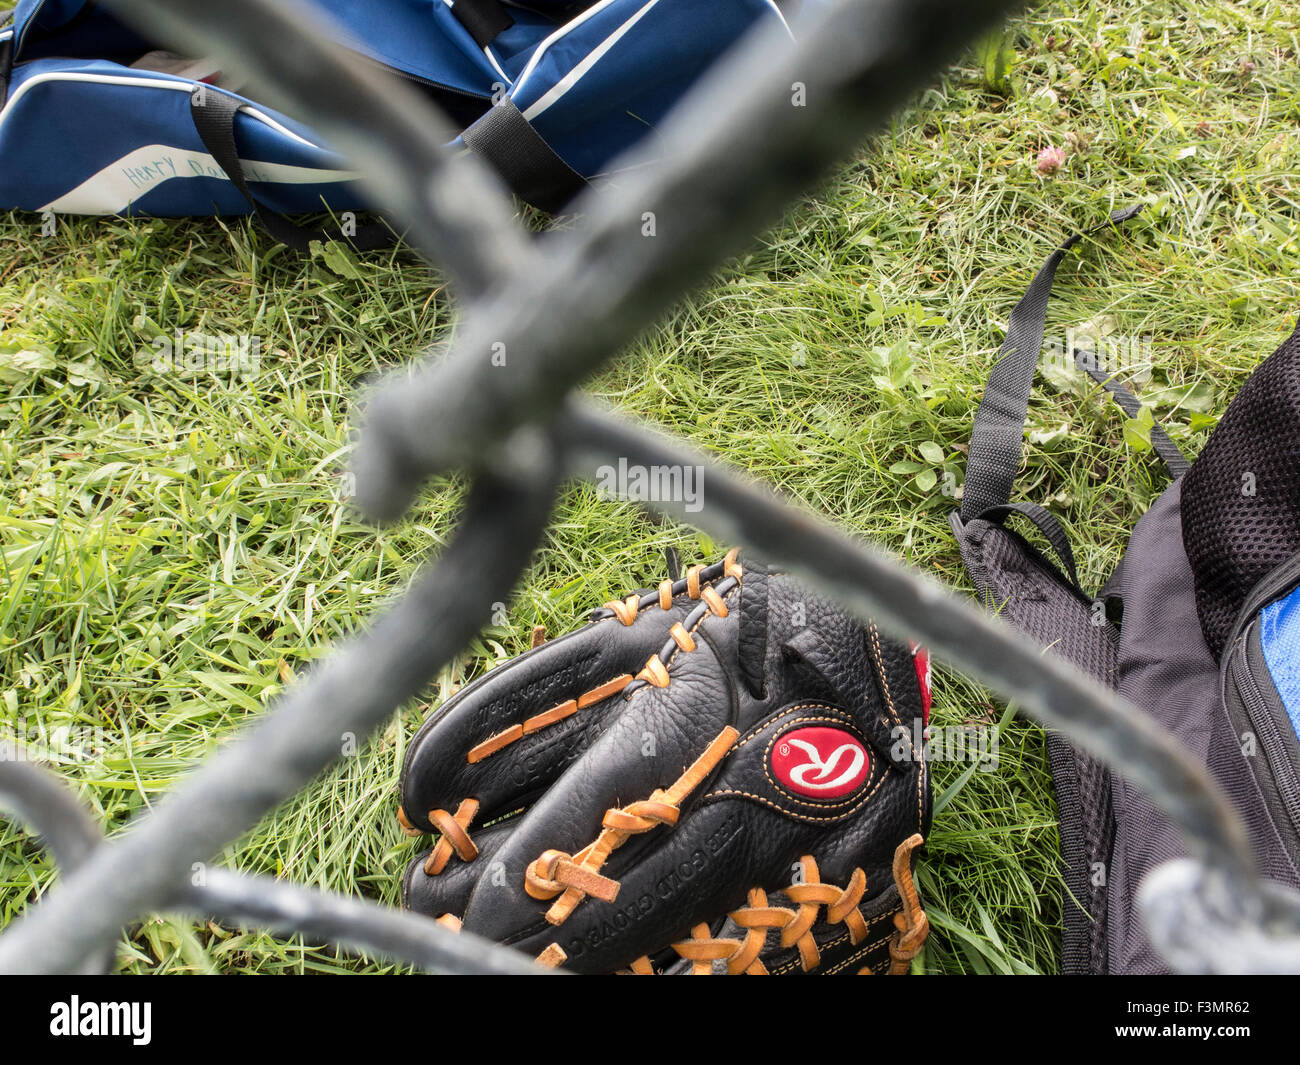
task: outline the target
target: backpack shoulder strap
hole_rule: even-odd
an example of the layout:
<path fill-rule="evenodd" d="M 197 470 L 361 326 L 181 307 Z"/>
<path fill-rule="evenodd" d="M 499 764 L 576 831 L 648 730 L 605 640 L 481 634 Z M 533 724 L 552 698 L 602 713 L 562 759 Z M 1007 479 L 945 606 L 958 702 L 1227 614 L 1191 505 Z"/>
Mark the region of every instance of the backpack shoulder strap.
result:
<path fill-rule="evenodd" d="M 1022 458 L 1024 431 L 1031 388 L 1043 345 L 1048 300 L 1059 264 L 1078 240 L 1134 218 L 1142 209 L 1140 204 L 1114 211 L 1105 223 L 1073 235 L 1051 254 L 1011 313 L 1003 346 L 990 376 L 974 420 L 961 508 L 949 517 L 956 537 L 964 542 L 964 527 L 975 520 L 1000 525 L 1013 514 L 1027 517 L 1042 534 L 1061 564 L 1058 575 L 1077 596 L 1088 599 L 1080 584 L 1069 541 L 1057 517 L 1035 504 L 1010 502 L 1015 478 Z M 1087 353 L 1077 352 L 1074 362 L 1114 398 L 1126 417 L 1136 418 L 1141 406 L 1137 397 L 1118 381 L 1102 372 Z M 1151 427 L 1151 444 L 1175 480 L 1191 467 L 1187 459 L 1159 425 Z"/>
<path fill-rule="evenodd" d="M 950 517 L 969 575 L 984 603 L 1039 644 L 1110 687 L 1114 686 L 1119 631 L 1080 586 L 1069 541 L 1059 521 L 1043 507 L 1010 499 L 1021 456 L 1030 391 L 1045 336 L 1047 302 L 1058 265 L 1084 233 L 1076 234 L 1053 252 L 1013 310 L 999 360 L 992 371 L 973 426 L 962 508 Z M 1058 811 L 1064 890 L 1061 902 L 1063 973 L 1104 973 L 1108 971 L 1106 890 L 1095 871 L 1109 865 L 1114 827 L 1107 770 L 1049 729 L 1047 745 Z M 1039 530 L 1060 564 L 1058 569 L 1027 540 L 1003 524 L 1012 515 L 1024 516 Z M 1093 375 L 1131 417 L 1137 414 L 1139 402 L 1118 383 Z M 1140 207 L 1115 212 L 1098 230 L 1131 219 Z M 1093 372 L 1081 359 L 1079 368 Z"/>
<path fill-rule="evenodd" d="M 1006 336 L 998 359 L 990 375 L 973 424 L 963 499 L 960 514 L 965 523 L 979 517 L 992 508 L 1010 503 L 1015 476 L 1020 464 L 1029 398 L 1044 339 L 1048 301 L 1057 268 L 1069 250 L 1083 237 L 1133 218 L 1142 209 L 1140 204 L 1112 212 L 1107 222 L 1071 236 L 1049 256 L 1010 315 Z"/>
<path fill-rule="evenodd" d="M 1083 352 L 1076 352 L 1075 364 L 1112 396 L 1125 415 L 1132 419 L 1137 418 L 1141 405 L 1137 397 L 1113 375 L 1108 376 L 1097 367 L 1095 359 Z M 1190 469 L 1192 464 L 1160 425 L 1156 424 L 1151 427 L 1150 437 L 1152 446 L 1166 467 L 1172 479 L 1177 480 Z"/>

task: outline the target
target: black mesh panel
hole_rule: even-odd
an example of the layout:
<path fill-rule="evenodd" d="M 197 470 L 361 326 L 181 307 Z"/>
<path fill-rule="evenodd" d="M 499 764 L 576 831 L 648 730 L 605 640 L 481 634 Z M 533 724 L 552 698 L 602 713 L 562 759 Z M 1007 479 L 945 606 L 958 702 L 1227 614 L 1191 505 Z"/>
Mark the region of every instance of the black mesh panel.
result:
<path fill-rule="evenodd" d="M 1182 500 L 1183 542 L 1194 576 L 1198 614 L 1208 647 L 1218 660 L 1231 627 L 1253 585 L 1300 549 L 1300 324 L 1294 334 L 1252 374 L 1231 403 L 1200 456 L 1183 479 Z"/>

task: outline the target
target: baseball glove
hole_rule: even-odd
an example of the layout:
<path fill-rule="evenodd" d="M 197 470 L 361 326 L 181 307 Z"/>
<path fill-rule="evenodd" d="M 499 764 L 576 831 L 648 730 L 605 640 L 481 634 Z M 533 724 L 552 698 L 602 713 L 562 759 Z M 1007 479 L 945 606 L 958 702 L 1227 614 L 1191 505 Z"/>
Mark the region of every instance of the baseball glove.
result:
<path fill-rule="evenodd" d="M 721 562 L 604 606 L 583 629 L 539 645 L 467 686 L 429 716 L 413 739 L 402 770 L 400 823 L 409 834 L 437 833 L 436 845 L 409 865 L 403 884 L 404 906 L 536 956 L 542 963 L 590 973 L 903 973 L 921 948 L 929 928 L 912 879 L 912 861 L 929 821 L 928 771 L 918 743 L 929 709 L 926 658 L 853 618 L 786 575 L 739 561 L 734 550 Z"/>

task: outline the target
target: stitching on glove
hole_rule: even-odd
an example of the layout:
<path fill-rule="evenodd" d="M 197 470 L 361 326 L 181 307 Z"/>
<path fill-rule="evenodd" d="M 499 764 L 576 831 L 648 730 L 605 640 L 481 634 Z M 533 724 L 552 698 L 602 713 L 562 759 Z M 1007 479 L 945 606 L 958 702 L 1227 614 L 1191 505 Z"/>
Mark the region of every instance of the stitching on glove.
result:
<path fill-rule="evenodd" d="M 829 817 L 815 817 L 794 812 L 765 797 L 738 790 L 723 790 L 710 793 L 706 798 L 710 800 L 719 797 L 737 797 L 746 798 L 768 806 L 792 818 L 809 823 L 816 823 L 836 821 L 854 812 L 857 808 L 841 812 Z M 872 798 L 889 777 L 891 770 L 885 768 L 875 786 L 859 799 L 858 808 Z"/>
<path fill-rule="evenodd" d="M 919 833 L 924 826 L 924 803 L 926 778 L 928 774 L 928 768 L 922 759 L 917 768 L 917 818 L 916 827 Z"/>
<path fill-rule="evenodd" d="M 898 732 L 907 737 L 914 759 L 919 762 L 917 776 L 917 828 L 920 829 L 924 823 L 924 781 L 926 770 L 923 758 L 916 758 L 917 752 L 911 741 L 910 734 L 902 724 L 894 704 L 888 678 L 884 669 L 878 629 L 873 619 L 869 625 L 873 650 L 872 661 L 881 685 L 888 710 Z"/>
<path fill-rule="evenodd" d="M 879 679 L 889 714 L 896 728 L 904 729 L 893 700 L 888 678 L 883 667 L 883 660 L 880 639 L 880 635 L 874 620 L 868 622 L 873 653 L 872 658 L 873 667 Z"/>
<path fill-rule="evenodd" d="M 841 962 L 824 970 L 824 975 L 837 975 L 854 965 L 860 965 L 863 960 L 891 941 L 891 936 L 886 936 L 864 945 L 850 956 Z M 870 965 L 861 965 L 856 975 L 873 975 Z"/>
<path fill-rule="evenodd" d="M 850 955 L 832 966 L 822 970 L 824 975 L 833 975 L 846 968 L 888 943 L 894 934 L 891 930 L 884 936 L 862 945 Z M 851 935 L 846 931 L 836 935 L 822 946 L 823 951 L 833 950 L 847 942 Z M 772 975 L 784 975 L 800 965 L 800 960 L 796 958 L 770 970 Z M 897 910 L 890 910 L 867 921 L 868 932 L 883 921 L 889 920 Z"/>
<path fill-rule="evenodd" d="M 660 824 L 675 825 L 680 813 L 680 805 L 708 776 L 729 751 L 740 733 L 733 727 L 727 725 L 690 767 L 667 789 L 656 789 L 647 800 L 636 801 L 622 808 L 610 808 L 603 817 L 601 833 L 594 842 L 573 856 L 555 850 L 547 851 L 528 866 L 525 876 L 525 890 L 532 897 L 543 901 L 560 895 L 546 913 L 546 920 L 553 925 L 561 925 L 588 894 L 594 894 L 606 901 L 613 901 L 618 892 L 619 881 L 599 876 L 599 872 L 614 850 L 623 845 L 631 836 L 649 831 Z"/>

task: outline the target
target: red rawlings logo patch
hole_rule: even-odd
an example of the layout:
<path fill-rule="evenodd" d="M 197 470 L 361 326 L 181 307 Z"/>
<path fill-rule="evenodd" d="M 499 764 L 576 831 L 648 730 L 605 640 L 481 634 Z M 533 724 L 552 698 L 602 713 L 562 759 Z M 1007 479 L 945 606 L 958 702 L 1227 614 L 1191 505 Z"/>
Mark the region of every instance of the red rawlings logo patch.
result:
<path fill-rule="evenodd" d="M 870 770 L 870 757 L 862 742 L 848 732 L 838 728 L 815 726 L 796 729 L 781 736 L 773 746 L 771 758 L 773 772 L 782 785 L 797 795 L 824 800 L 849 795 L 866 780 Z"/>
<path fill-rule="evenodd" d="M 919 644 L 911 643 L 914 665 L 921 692 L 923 727 L 927 726 L 932 702 L 932 675 L 930 657 L 927 649 Z"/>

